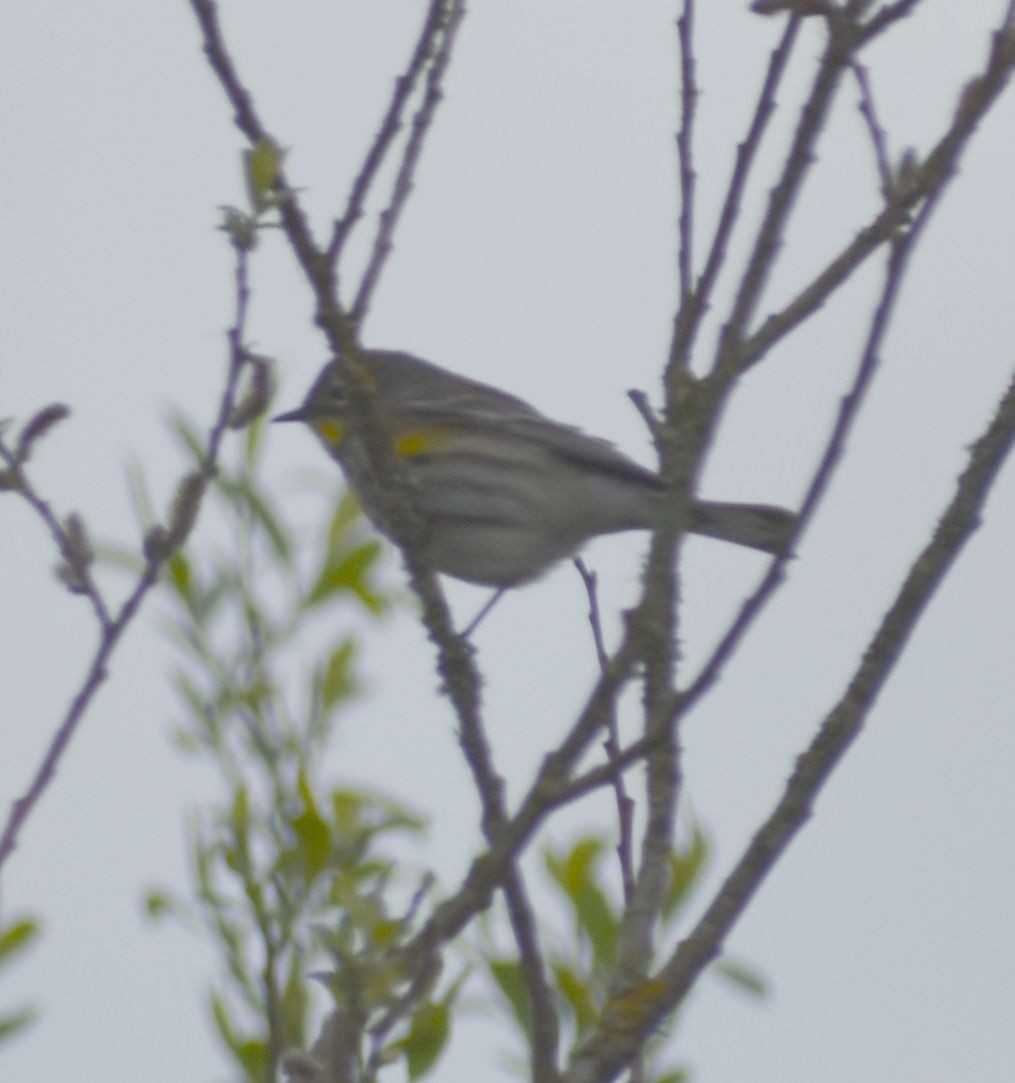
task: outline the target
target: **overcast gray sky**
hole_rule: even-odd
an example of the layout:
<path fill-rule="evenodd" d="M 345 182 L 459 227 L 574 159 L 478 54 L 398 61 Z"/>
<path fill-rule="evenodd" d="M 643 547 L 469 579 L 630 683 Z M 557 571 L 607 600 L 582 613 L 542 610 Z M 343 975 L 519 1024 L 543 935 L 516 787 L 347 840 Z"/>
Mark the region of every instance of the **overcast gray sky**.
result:
<path fill-rule="evenodd" d="M 707 979 L 682 1017 L 673 1050 L 704 1081 L 1009 1080 L 1015 1057 L 1015 877 L 1013 867 L 1015 469 L 1007 467 L 972 540 L 810 823 L 735 930 L 728 947 L 766 972 L 775 994 L 761 1006 Z M 238 134 L 204 62 L 186 3 L 9 4 L 0 15 L 0 415 L 20 417 L 57 398 L 75 414 L 40 450 L 33 476 L 58 509 L 78 509 L 101 538 L 136 539 L 123 465 L 134 456 L 165 503 L 182 465 L 161 418 L 170 403 L 207 419 L 222 376 L 230 300 L 230 254 L 215 226 L 220 204 L 242 201 Z M 365 334 L 368 344 L 401 347 L 509 389 L 651 461 L 643 425 L 623 394 L 632 386 L 655 394 L 674 305 L 674 4 L 572 0 L 475 3 L 467 16 L 439 120 Z M 803 542 L 787 584 L 714 694 L 685 728 L 689 794 L 715 838 L 714 886 L 779 793 L 794 759 L 835 697 L 934 520 L 1015 362 L 1015 94 L 983 126 L 919 253 L 872 392 L 826 506 Z M 178 759 L 166 738 L 175 708 L 166 677 L 168 649 L 150 617 L 135 629 L 4 878 L 3 912 L 34 911 L 47 923 L 43 942 L 0 986 L 0 1011 L 28 998 L 45 1009 L 39 1024 L 0 1054 L 4 1078 L 173 1081 L 227 1079 L 201 1003 L 214 961 L 198 939 L 141 920 L 141 890 L 155 881 L 185 887 L 183 810 L 207 792 L 208 779 Z M 270 129 L 290 148 L 288 172 L 322 225 L 339 205 L 417 27 L 417 9 L 391 0 L 285 5 L 249 0 L 222 5 L 227 36 Z M 450 883 L 479 843 L 461 821 L 475 806 L 425 638 L 409 614 L 365 632 L 373 690 L 342 727 L 333 777 L 366 781 L 433 812 L 428 855 Z M 750 377 L 728 413 L 704 480 L 707 495 L 794 504 L 847 382 L 878 276 L 867 273 Z M 0 802 L 20 793 L 81 676 L 95 637 L 87 607 L 55 584 L 51 544 L 23 506 L 0 499 Z M 504 601 L 478 634 L 492 742 L 515 794 L 571 717 L 595 668 L 580 582 L 567 566 Z M 895 150 L 923 148 L 947 120 L 962 82 L 982 60 L 1002 2 L 925 0 L 918 14 L 870 54 L 874 91 Z M 699 15 L 701 237 L 708 228 L 779 22 L 748 16 L 739 0 L 711 0 Z M 822 145 L 813 188 L 799 206 L 766 311 L 845 240 L 877 202 L 875 175 L 852 93 L 845 93 Z M 267 240 L 254 263 L 253 338 L 278 361 L 282 404 L 298 402 L 324 357 L 307 296 L 280 241 Z M 764 565 L 756 555 L 698 541 L 688 547 L 686 655 L 699 661 Z M 632 535 L 592 545 L 610 630 L 635 594 L 643 539 Z M 511 1037 L 477 1029 L 440 1072 L 441 1080 L 474 1081 L 478 1056 L 513 1049 Z M 270 433 L 278 485 L 322 458 L 302 431 Z M 803 88 L 822 41 L 810 31 L 780 101 Z M 609 803 L 592 803 L 558 832 L 609 826 Z M 467 616 L 484 595 L 459 585 L 451 602 Z"/>

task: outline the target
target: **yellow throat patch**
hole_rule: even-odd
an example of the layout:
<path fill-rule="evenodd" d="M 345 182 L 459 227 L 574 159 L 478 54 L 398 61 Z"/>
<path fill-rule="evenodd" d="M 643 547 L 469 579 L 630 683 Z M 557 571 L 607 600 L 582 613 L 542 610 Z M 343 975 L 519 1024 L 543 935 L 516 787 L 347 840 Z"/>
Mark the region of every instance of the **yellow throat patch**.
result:
<path fill-rule="evenodd" d="M 323 418 L 317 418 L 312 421 L 312 427 L 321 440 L 326 444 L 331 446 L 338 445 L 341 441 L 345 431 L 344 424 L 333 419 Z"/>
<path fill-rule="evenodd" d="M 428 454 L 443 444 L 448 435 L 440 428 L 433 427 L 425 429 L 413 429 L 396 434 L 394 444 L 395 453 L 400 457 L 411 458 Z M 332 418 L 318 418 L 311 421 L 311 426 L 323 443 L 330 447 L 337 447 L 341 442 L 347 429 L 344 423 Z"/>

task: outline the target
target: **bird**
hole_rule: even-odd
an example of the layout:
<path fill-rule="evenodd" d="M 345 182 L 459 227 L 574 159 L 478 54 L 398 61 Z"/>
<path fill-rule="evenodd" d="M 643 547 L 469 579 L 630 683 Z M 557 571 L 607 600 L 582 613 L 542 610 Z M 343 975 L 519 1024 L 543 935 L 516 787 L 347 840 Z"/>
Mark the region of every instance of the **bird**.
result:
<path fill-rule="evenodd" d="M 592 537 L 630 530 L 650 530 L 657 526 L 670 493 L 660 477 L 607 442 L 547 417 L 525 401 L 498 388 L 459 375 L 407 352 L 363 348 L 359 354 L 379 412 L 390 434 L 422 532 L 422 557 L 432 570 L 465 581 L 502 590 L 532 582 L 559 561 L 574 556 Z M 300 406 L 273 419 L 278 422 L 305 422 L 342 470 L 366 513 L 383 535 L 392 536 L 369 454 L 349 419 L 353 408 L 340 360 L 334 358 L 325 365 Z M 796 515 L 780 506 L 696 501 L 691 504 L 689 526 L 692 532 L 773 554 L 784 551 L 795 527 Z"/>

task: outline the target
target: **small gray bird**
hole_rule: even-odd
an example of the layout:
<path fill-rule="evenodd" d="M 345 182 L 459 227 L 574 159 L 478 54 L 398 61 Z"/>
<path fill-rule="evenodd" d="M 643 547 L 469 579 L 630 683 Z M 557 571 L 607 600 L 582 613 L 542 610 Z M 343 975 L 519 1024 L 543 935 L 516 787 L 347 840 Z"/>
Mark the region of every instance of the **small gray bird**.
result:
<path fill-rule="evenodd" d="M 586 541 L 597 535 L 656 526 L 666 493 L 661 479 L 604 441 L 548 418 L 525 402 L 494 387 L 464 378 L 404 352 L 365 350 L 361 352 L 374 387 L 379 408 L 390 428 L 425 535 L 425 558 L 433 570 L 474 583 L 505 589 L 535 579 L 560 559 L 573 556 Z M 320 373 L 301 407 L 274 420 L 306 422 L 341 467 L 369 517 L 383 534 L 390 533 L 376 498 L 376 485 L 365 449 L 347 424 L 351 407 L 337 361 L 331 361 Z M 773 553 L 783 550 L 796 522 L 792 512 L 773 506 L 695 502 L 690 529 L 700 534 Z"/>

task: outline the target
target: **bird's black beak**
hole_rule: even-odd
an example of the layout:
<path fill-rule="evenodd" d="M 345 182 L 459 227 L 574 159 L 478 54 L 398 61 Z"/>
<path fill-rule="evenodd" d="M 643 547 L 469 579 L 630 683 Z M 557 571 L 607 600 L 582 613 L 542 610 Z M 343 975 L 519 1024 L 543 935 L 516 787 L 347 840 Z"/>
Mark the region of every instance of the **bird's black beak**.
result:
<path fill-rule="evenodd" d="M 290 422 L 305 421 L 309 418 L 304 406 L 276 416 L 271 419 L 273 423 L 278 422 Z"/>

